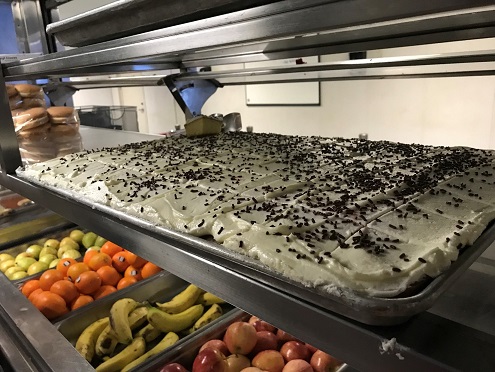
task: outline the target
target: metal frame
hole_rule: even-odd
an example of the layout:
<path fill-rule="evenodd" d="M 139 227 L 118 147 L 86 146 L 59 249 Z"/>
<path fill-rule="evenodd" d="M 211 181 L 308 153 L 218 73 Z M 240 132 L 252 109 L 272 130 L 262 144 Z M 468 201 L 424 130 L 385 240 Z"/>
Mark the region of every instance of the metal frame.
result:
<path fill-rule="evenodd" d="M 153 57 L 153 63 L 161 62 L 177 64 L 194 60 L 191 64 L 205 63 L 209 65 L 237 61 L 259 60 L 262 53 L 265 59 L 282 58 L 280 54 L 297 56 L 322 54 L 330 52 L 336 48 L 341 52 L 349 52 L 397 46 L 404 41 L 410 45 L 452 40 L 459 40 L 494 36 L 495 8 L 492 0 L 420 0 L 412 2 L 408 0 L 362 0 L 327 2 L 320 0 L 286 0 L 260 7 L 137 35 L 41 57 L 20 63 L 5 66 L 5 76 L 10 80 L 31 76 L 48 77 L 85 74 L 98 72 L 98 66 L 127 62 L 127 72 L 137 67 L 154 69 L 147 59 Z M 245 47 L 244 43 L 256 43 Z M 409 38 L 406 42 L 399 38 Z M 238 46 L 235 50 L 228 48 Z M 197 53 L 206 50 L 205 54 Z"/>

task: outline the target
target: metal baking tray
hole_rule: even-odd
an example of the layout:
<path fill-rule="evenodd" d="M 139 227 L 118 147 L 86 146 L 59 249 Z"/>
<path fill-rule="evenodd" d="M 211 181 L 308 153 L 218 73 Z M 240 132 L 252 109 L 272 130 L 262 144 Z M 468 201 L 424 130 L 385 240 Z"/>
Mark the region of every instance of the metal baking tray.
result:
<path fill-rule="evenodd" d="M 250 8 L 256 6 L 275 2 L 281 0 L 211 0 L 207 1 L 179 0 L 162 1 L 158 0 L 120 0 L 64 20 L 47 25 L 47 33 L 55 35 L 62 45 L 76 47 L 88 45 L 171 26 Z"/>
<path fill-rule="evenodd" d="M 210 325 L 201 332 L 196 334 L 185 342 L 170 349 L 164 353 L 155 356 L 149 359 L 138 367 L 140 372 L 154 372 L 159 371 L 161 367 L 171 363 L 178 363 L 182 365 L 188 370 L 192 370 L 192 366 L 195 358 L 203 344 L 212 339 L 222 339 L 226 329 L 231 324 L 238 321 L 246 321 L 252 316 L 238 309 L 236 309 L 219 321 Z M 347 369 L 347 365 L 345 363 L 334 372 L 343 372 Z"/>
<path fill-rule="evenodd" d="M 66 229 L 77 226 L 75 224 L 48 210 L 38 205 L 34 205 L 22 213 L 16 213 L 0 219 L 0 251 L 4 251 L 11 247 L 19 246 L 24 243 L 39 239 L 48 234 L 56 233 L 62 229 Z"/>
<path fill-rule="evenodd" d="M 272 270 L 256 260 L 225 248 L 214 242 L 159 226 L 82 197 L 72 192 L 58 189 L 31 179 L 24 178 L 22 172 L 20 177 L 35 185 L 42 187 L 63 196 L 77 199 L 80 203 L 107 214 L 145 230 L 150 236 L 173 245 L 186 246 L 192 247 L 225 260 L 223 264 L 227 268 L 247 276 L 275 288 L 289 296 L 300 299 L 316 307 L 328 310 L 369 325 L 384 326 L 397 325 L 405 322 L 413 316 L 429 309 L 440 295 L 446 291 L 455 281 L 495 240 L 495 223 L 490 224 L 472 246 L 464 249 L 457 260 L 443 273 L 435 278 L 425 281 L 424 286 L 415 289 L 414 293 L 407 296 L 391 298 L 370 297 L 341 288 L 337 291 L 331 292 L 326 292 L 317 288 L 308 287 L 301 283 L 291 280 Z"/>
<path fill-rule="evenodd" d="M 163 271 L 147 279 L 109 295 L 84 307 L 78 309 L 62 317 L 54 324 L 57 329 L 68 341 L 74 345 L 82 331 L 89 325 L 95 321 L 104 317 L 108 316 L 112 305 L 117 300 L 121 298 L 132 298 L 137 301 L 141 302 L 146 301 L 150 303 L 167 301 L 187 287 L 189 283 L 167 272 Z M 172 348 L 181 348 L 182 344 L 199 334 L 222 321 L 226 318 L 230 318 L 234 314 L 241 312 L 229 304 L 221 304 L 224 315 L 203 328 L 190 335 L 181 338 Z"/>

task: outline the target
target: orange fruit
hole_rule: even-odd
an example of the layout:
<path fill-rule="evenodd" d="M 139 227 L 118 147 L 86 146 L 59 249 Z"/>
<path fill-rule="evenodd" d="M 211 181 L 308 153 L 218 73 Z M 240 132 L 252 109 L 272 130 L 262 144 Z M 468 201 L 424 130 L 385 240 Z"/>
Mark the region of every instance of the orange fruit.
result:
<path fill-rule="evenodd" d="M 67 280 L 62 280 L 54 283 L 50 288 L 50 292 L 54 293 L 62 297 L 65 301 L 67 305 L 68 305 L 78 297 L 79 293 L 75 285 L 71 282 Z"/>
<path fill-rule="evenodd" d="M 104 253 L 97 253 L 90 259 L 88 265 L 92 270 L 96 271 L 102 267 L 105 266 L 112 266 L 112 258 L 108 255 Z"/>
<path fill-rule="evenodd" d="M 109 241 L 108 241 L 102 245 L 100 249 L 100 252 L 108 255 L 112 258 L 115 254 L 123 251 L 123 248 Z"/>
<path fill-rule="evenodd" d="M 37 289 L 41 288 L 40 287 L 40 285 L 39 280 L 29 280 L 22 286 L 21 291 L 28 299 L 30 295 L 30 294 Z"/>
<path fill-rule="evenodd" d="M 126 269 L 126 270 L 124 274 L 125 277 L 133 277 L 137 279 L 138 281 L 142 280 L 141 271 L 141 270 L 134 268 L 136 267 L 130 266 Z"/>
<path fill-rule="evenodd" d="M 56 282 L 64 279 L 64 275 L 59 271 L 54 269 L 51 269 L 46 271 L 41 275 L 39 280 L 40 288 L 44 290 L 45 291 L 49 291 L 52 285 Z"/>
<path fill-rule="evenodd" d="M 40 288 L 36 289 L 29 295 L 28 300 L 34 304 L 34 302 L 38 294 L 42 293 L 44 291 Z"/>
<path fill-rule="evenodd" d="M 137 258 L 133 265 L 134 267 L 139 269 L 143 267 L 148 261 L 143 258 L 139 256 L 137 256 Z"/>
<path fill-rule="evenodd" d="M 90 266 L 89 265 L 89 262 L 91 258 L 95 255 L 99 253 L 97 250 L 92 249 L 87 251 L 86 252 L 84 256 L 83 261 L 86 265 Z"/>
<path fill-rule="evenodd" d="M 102 283 L 102 285 L 105 285 L 116 286 L 122 277 L 119 273 L 114 267 L 110 266 L 104 266 L 102 267 L 96 271 L 99 276 L 100 276 Z"/>
<path fill-rule="evenodd" d="M 64 299 L 58 295 L 49 291 L 44 291 L 38 294 L 34 302 L 35 306 L 49 319 L 54 319 L 68 312 L 68 308 L 67 307 Z"/>
<path fill-rule="evenodd" d="M 90 270 L 88 266 L 84 263 L 79 262 L 72 265 L 71 265 L 67 271 L 67 278 L 73 282 L 80 276 L 81 272 L 82 273 Z"/>
<path fill-rule="evenodd" d="M 141 270 L 141 275 L 143 279 L 147 278 L 163 270 L 158 266 L 150 262 L 149 262 L 145 264 Z"/>
<path fill-rule="evenodd" d="M 117 291 L 117 289 L 113 286 L 107 285 L 103 285 L 93 294 L 93 298 L 96 300 Z"/>
<path fill-rule="evenodd" d="M 112 258 L 113 267 L 114 267 L 121 273 L 123 273 L 130 265 L 131 264 L 127 261 L 127 257 L 126 252 L 120 252 L 115 254 Z"/>
<path fill-rule="evenodd" d="M 138 280 L 136 278 L 129 276 L 122 278 L 117 285 L 117 289 L 119 290 L 127 287 L 135 283 L 137 283 Z"/>
<path fill-rule="evenodd" d="M 101 280 L 99 276 L 96 272 L 92 271 L 86 271 L 81 273 L 75 281 L 75 285 L 77 289 L 78 289 L 80 293 L 88 295 L 95 292 L 100 288 L 101 284 Z"/>
<path fill-rule="evenodd" d="M 67 276 L 67 272 L 70 266 L 77 263 L 77 262 L 75 259 L 71 258 L 62 258 L 58 263 L 56 269 L 61 272 L 64 276 L 65 277 Z"/>
<path fill-rule="evenodd" d="M 124 250 L 127 261 L 130 265 L 133 265 L 137 259 L 138 256 L 135 254 L 127 250 Z"/>
<path fill-rule="evenodd" d="M 75 310 L 88 304 L 94 301 L 94 300 L 91 296 L 87 295 L 81 295 L 75 299 L 71 304 L 71 310 Z"/>

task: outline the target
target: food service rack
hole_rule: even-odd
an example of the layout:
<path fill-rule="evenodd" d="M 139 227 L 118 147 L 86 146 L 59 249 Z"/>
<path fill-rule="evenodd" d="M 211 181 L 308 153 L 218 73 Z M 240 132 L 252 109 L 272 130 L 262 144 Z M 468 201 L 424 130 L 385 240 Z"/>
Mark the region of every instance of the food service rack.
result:
<path fill-rule="evenodd" d="M 495 51 L 370 60 L 252 70 L 198 71 L 199 67 L 368 50 L 495 37 L 495 2 L 488 0 L 460 0 L 414 1 L 362 0 L 320 1 L 286 0 L 95 44 L 55 53 L 56 41 L 40 32 L 45 55 L 2 65 L 0 71 L 0 86 L 9 81 L 62 78 L 124 73 L 139 70 L 178 69 L 179 73 L 168 77 L 168 83 L 180 86 L 181 82 L 216 81 L 218 87 L 241 84 L 315 80 L 322 81 L 357 79 L 493 75 L 495 71 Z M 493 370 L 495 366 L 494 316 L 480 316 L 480 323 L 474 324 L 466 309 L 478 306 L 477 300 L 488 306 L 486 312 L 493 312 L 494 257 L 481 257 L 473 265 L 483 266 L 483 270 L 469 270 L 439 305 L 399 326 L 386 327 L 366 326 L 304 301 L 281 287 L 273 287 L 256 271 L 232 265 L 229 261 L 203 251 L 187 238 L 151 234 L 144 228 L 91 208 L 50 190 L 27 182 L 15 175 L 15 171 L 21 164 L 17 141 L 11 120 L 6 90 L 0 89 L 0 146 L 1 184 L 78 224 L 110 239 L 182 278 L 218 295 L 239 308 L 252 313 L 343 360 L 359 371 L 396 371 Z M 5 355 L 29 370 L 47 370 L 91 370 L 72 347 L 4 276 L 0 275 L 0 304 L 1 344 Z M 86 149 L 121 144 L 155 138 L 142 134 L 108 131 L 84 127 L 82 134 Z M 18 0 L 12 4 L 13 9 L 33 9 L 39 24 L 56 20 L 56 7 L 65 1 L 34 1 Z M 145 85 L 164 84 L 166 80 L 150 78 L 90 81 L 86 87 Z M 390 353 L 385 346 L 391 343 L 395 346 Z M 185 112 L 191 107 L 185 102 Z"/>

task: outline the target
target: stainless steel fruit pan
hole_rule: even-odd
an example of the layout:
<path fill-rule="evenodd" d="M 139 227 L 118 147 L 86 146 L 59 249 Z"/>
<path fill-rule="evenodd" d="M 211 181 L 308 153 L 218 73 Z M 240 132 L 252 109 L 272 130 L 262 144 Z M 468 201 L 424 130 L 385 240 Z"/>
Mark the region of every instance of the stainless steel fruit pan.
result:
<path fill-rule="evenodd" d="M 42 238 L 45 235 L 54 233 L 62 229 L 65 229 L 76 226 L 72 222 L 68 221 L 56 214 L 35 204 L 30 210 L 23 213 L 10 215 L 0 219 L 0 250 L 4 251 L 9 248 L 20 245 L 23 243 Z"/>
<path fill-rule="evenodd" d="M 221 321 L 206 327 L 203 332 L 198 333 L 185 342 L 170 349 L 164 353 L 153 357 L 149 359 L 144 363 L 140 365 L 138 369 L 130 370 L 133 372 L 157 372 L 164 366 L 171 363 L 179 363 L 189 370 L 191 370 L 195 358 L 203 344 L 212 339 L 222 339 L 226 329 L 231 324 L 238 321 L 247 321 L 250 317 L 250 315 L 238 309 L 225 316 Z M 343 372 L 348 367 L 344 363 L 336 372 Z"/>
<path fill-rule="evenodd" d="M 183 280 L 167 272 L 163 271 L 149 278 L 111 294 L 84 307 L 78 309 L 58 319 L 54 326 L 74 345 L 82 331 L 89 325 L 97 320 L 108 316 L 112 306 L 118 299 L 125 298 L 131 298 L 137 301 L 142 302 L 146 301 L 152 304 L 156 302 L 164 302 L 169 300 L 174 296 L 186 288 L 190 284 Z M 213 325 L 222 320 L 236 311 L 234 307 L 228 304 L 221 304 L 224 315 L 210 324 Z M 183 337 L 174 346 L 178 347 L 183 343 L 198 333 L 202 333 L 203 328 L 193 334 Z M 209 329 L 208 325 L 203 329 Z"/>

